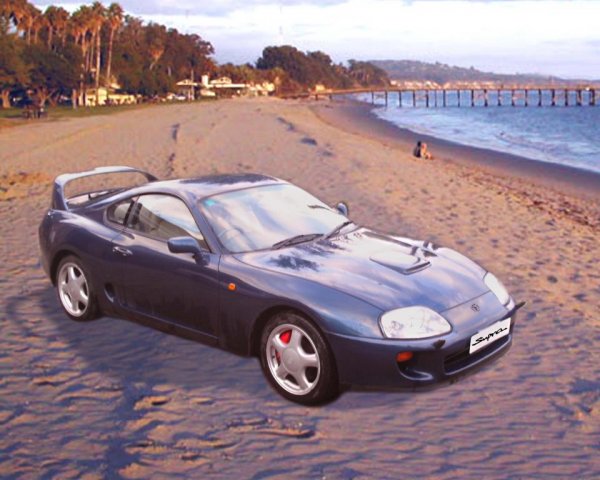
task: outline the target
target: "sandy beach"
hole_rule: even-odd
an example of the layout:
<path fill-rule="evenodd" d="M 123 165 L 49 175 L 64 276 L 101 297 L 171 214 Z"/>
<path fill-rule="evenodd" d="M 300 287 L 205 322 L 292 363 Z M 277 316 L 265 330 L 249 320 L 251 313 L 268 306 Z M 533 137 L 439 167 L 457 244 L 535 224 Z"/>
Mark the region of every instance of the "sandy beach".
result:
<path fill-rule="evenodd" d="M 240 99 L 225 101 L 159 106 L 110 115 L 34 123 L 0 131 L 0 215 L 2 226 L 0 348 L 0 477 L 5 478 L 249 478 L 596 478 L 600 477 L 600 190 L 597 177 L 543 165 L 523 167 L 519 159 L 430 139 L 435 161 L 412 158 L 413 136 L 370 118 L 368 112 L 346 103 Z M 243 358 L 123 320 L 105 317 L 90 323 L 71 322 L 63 313 L 38 260 L 37 227 L 50 203 L 51 181 L 57 174 L 116 164 L 143 167 L 163 179 L 229 172 L 260 172 L 290 180 L 332 204 L 342 199 L 350 203 L 350 217 L 360 224 L 410 237 L 431 240 L 464 253 L 497 274 L 517 299 L 529 302 L 518 319 L 512 350 L 497 362 L 455 384 L 424 393 L 347 392 L 331 405 L 311 409 L 288 403 L 269 388 L 256 359 Z"/>

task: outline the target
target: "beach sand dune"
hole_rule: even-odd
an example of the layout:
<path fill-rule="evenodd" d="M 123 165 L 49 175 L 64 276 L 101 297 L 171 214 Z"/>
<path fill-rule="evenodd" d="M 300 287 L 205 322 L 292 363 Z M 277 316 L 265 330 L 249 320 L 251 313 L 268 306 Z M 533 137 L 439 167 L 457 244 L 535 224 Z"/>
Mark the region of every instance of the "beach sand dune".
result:
<path fill-rule="evenodd" d="M 600 474 L 600 208 L 595 200 L 575 198 L 507 176 L 499 177 L 472 166 L 411 158 L 409 149 L 356 130 L 336 127 L 330 110 L 343 110 L 335 106 L 265 99 L 154 107 L 112 115 L 30 125 L 0 131 L 0 211 L 2 226 L 0 349 L 0 476 L 22 478 L 170 478 L 211 474 L 218 478 L 321 478 L 598 478 Z M 431 240 L 467 254 L 497 274 L 517 299 L 529 301 L 516 326 L 514 347 L 503 359 L 458 383 L 424 393 L 349 392 L 330 405 L 309 409 L 284 401 L 267 386 L 256 359 L 246 359 L 118 319 L 104 318 L 86 324 L 69 321 L 60 309 L 49 281 L 44 276 L 38 260 L 37 227 L 50 201 L 51 181 L 57 174 L 120 163 L 144 168 L 162 178 L 230 172 L 261 172 L 293 181 L 332 204 L 346 199 L 354 221 L 388 232 Z"/>

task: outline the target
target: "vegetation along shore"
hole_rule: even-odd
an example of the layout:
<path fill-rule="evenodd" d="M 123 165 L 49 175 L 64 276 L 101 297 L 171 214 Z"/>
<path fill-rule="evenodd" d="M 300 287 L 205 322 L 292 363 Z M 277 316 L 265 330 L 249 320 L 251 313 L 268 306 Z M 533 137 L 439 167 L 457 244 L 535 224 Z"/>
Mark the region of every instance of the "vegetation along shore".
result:
<path fill-rule="evenodd" d="M 350 60 L 348 66 L 334 63 L 328 55 L 320 51 L 302 52 L 292 46 L 266 47 L 255 65 L 216 64 L 212 57 L 215 50 L 209 41 L 196 34 L 185 34 L 157 23 L 145 23 L 139 18 L 128 15 L 117 2 L 106 7 L 100 2 L 82 6 L 71 13 L 59 6 L 48 6 L 43 12 L 25 0 L 1 0 L 0 5 L 0 84 L 3 108 L 31 103 L 38 105 L 67 103 L 75 107 L 130 103 L 154 99 L 192 99 L 204 95 L 209 96 L 238 94 L 250 86 L 262 86 L 249 91 L 264 93 L 286 93 L 304 90 L 317 84 L 340 88 L 388 84 L 387 73 L 370 63 Z"/>

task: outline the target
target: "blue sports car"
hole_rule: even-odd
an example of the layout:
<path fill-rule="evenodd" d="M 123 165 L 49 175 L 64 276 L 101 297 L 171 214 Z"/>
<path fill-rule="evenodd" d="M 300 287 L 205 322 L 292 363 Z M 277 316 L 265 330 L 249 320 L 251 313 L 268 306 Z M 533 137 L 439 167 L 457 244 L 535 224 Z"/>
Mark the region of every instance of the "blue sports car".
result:
<path fill-rule="evenodd" d="M 377 232 L 349 221 L 347 207 L 343 202 L 332 208 L 295 185 L 269 176 L 254 174 L 217 175 L 198 178 L 160 181 L 150 174 L 130 167 L 105 167 L 86 172 L 61 175 L 55 180 L 51 207 L 40 224 L 39 237 L 43 267 L 56 289 L 58 299 L 67 316 L 75 320 L 89 320 L 103 314 L 128 318 L 240 354 L 259 357 L 266 378 L 281 395 L 300 404 L 317 404 L 333 400 L 344 387 L 413 388 L 451 380 L 506 352 L 511 345 L 516 311 L 520 308 L 495 276 L 458 252 L 429 243 Z M 98 188 L 68 197 L 65 188 L 69 182 L 100 174 L 125 173 L 142 174 L 145 182 L 133 187 Z"/>

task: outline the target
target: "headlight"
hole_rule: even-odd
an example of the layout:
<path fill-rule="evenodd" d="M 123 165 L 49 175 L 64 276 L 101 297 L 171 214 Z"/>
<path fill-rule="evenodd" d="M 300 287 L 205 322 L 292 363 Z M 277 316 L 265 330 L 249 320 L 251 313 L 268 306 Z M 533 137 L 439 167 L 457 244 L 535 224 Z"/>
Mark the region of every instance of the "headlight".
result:
<path fill-rule="evenodd" d="M 502 305 L 506 305 L 510 300 L 510 296 L 507 290 L 504 286 L 496 276 L 489 272 L 484 276 L 484 281 L 486 285 L 495 295 L 498 299 Z"/>
<path fill-rule="evenodd" d="M 426 307 L 415 306 L 393 310 L 385 313 L 381 316 L 380 321 L 381 328 L 385 336 L 389 338 L 402 339 L 419 339 L 437 336 L 450 332 L 451 328 L 450 324 L 442 316 Z"/>

